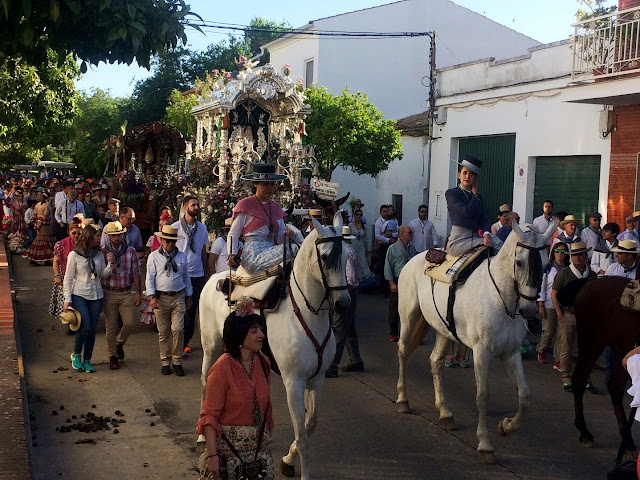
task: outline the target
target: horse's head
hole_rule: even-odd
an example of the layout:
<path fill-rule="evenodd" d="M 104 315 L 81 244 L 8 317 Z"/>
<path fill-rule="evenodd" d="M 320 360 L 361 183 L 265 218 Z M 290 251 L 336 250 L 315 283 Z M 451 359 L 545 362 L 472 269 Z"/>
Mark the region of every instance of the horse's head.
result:
<path fill-rule="evenodd" d="M 309 273 L 324 289 L 324 294 L 327 298 L 332 309 L 338 313 L 345 311 L 351 301 L 347 290 L 346 271 L 347 250 L 344 245 L 342 238 L 342 221 L 341 210 L 334 215 L 333 226 L 323 226 L 313 217 L 314 230 L 305 241 L 303 245 L 308 244 L 307 240 L 313 241 L 314 253 L 307 249 L 301 249 L 298 255 L 302 254 L 308 256 Z"/>
<path fill-rule="evenodd" d="M 512 231 L 502 249 L 506 252 L 514 252 L 514 288 L 518 298 L 519 313 L 525 318 L 531 318 L 538 312 L 537 300 L 541 285 L 544 271 L 543 265 L 546 261 L 545 245 L 555 230 L 557 222 L 553 221 L 543 234 L 538 233 L 531 225 L 527 224 L 521 228 L 515 221 L 512 225 Z"/>

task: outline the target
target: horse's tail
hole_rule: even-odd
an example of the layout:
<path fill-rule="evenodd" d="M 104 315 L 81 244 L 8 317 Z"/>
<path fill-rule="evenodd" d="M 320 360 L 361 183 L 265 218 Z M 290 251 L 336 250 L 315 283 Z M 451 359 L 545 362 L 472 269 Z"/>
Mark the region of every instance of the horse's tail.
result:
<path fill-rule="evenodd" d="M 409 358 L 415 350 L 421 343 L 425 336 L 429 330 L 430 326 L 422 315 L 420 317 L 414 326 L 409 344 L 407 354 Z"/>

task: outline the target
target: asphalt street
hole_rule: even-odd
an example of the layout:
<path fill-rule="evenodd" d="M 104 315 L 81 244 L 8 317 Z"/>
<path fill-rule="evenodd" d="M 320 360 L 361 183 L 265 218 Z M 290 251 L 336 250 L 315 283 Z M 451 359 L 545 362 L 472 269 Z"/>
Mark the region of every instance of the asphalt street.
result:
<path fill-rule="evenodd" d="M 386 302 L 380 295 L 361 295 L 358 310 L 357 326 L 366 371 L 327 380 L 319 404 L 319 425 L 310 440 L 312 478 L 321 479 L 602 479 L 612 468 L 619 441 L 613 410 L 603 384 L 604 372 L 596 371 L 591 377 L 601 393 L 584 397 L 587 420 L 598 446 L 587 450 L 578 444 L 578 432 L 573 425 L 573 396 L 563 391 L 560 376 L 550 365 L 540 365 L 531 353 L 525 360 L 525 372 L 534 399 L 520 431 L 506 438 L 497 434 L 498 421 L 517 411 L 517 393 L 500 361 L 492 363 L 488 409 L 491 440 L 498 464 L 487 466 L 477 462 L 475 383 L 473 369 L 452 368 L 444 371 L 445 393 L 458 428 L 454 432 L 438 428 L 428 358 L 434 338 L 431 331 L 414 355 L 408 371 L 408 392 L 413 414 L 396 413 L 397 347 L 388 341 Z M 198 331 L 192 343 L 194 351 L 184 362 L 185 377 L 161 376 L 155 328 L 139 324 L 125 347 L 126 357 L 119 371 L 109 371 L 103 320 L 99 325 L 93 361 L 98 372 L 91 374 L 72 371 L 69 358 L 73 341 L 62 326 L 47 314 L 52 281 L 51 267 L 33 266 L 19 256 L 12 258 L 31 421 L 31 458 L 34 479 L 197 479 L 196 424 L 199 415 L 201 350 Z M 282 381 L 274 374 L 272 401 L 276 423 L 273 454 L 276 467 L 288 450 L 293 434 Z M 110 430 L 57 432 L 83 420 L 82 416 L 106 417 Z"/>

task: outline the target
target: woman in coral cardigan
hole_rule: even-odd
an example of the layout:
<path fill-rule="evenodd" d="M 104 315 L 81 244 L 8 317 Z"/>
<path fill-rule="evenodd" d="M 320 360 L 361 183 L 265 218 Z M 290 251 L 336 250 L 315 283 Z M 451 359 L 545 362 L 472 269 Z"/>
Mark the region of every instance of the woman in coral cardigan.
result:
<path fill-rule="evenodd" d="M 205 396 L 197 428 L 198 433 L 206 437 L 206 449 L 200 458 L 199 465 L 200 471 L 205 473 L 201 478 L 213 479 L 222 477 L 221 472 L 226 468 L 229 478 L 235 478 L 235 469 L 242 463 L 229 444 L 233 446 L 244 462 L 253 461 L 257 450 L 257 459 L 263 462 L 267 479 L 274 479 L 273 463 L 271 455 L 271 434 L 274 425 L 270 400 L 270 362 L 260 352 L 264 336 L 261 317 L 253 312 L 253 302 L 245 297 L 237 302 L 237 308 L 225 321 L 223 336 L 226 352 L 217 360 L 208 373 Z M 260 440 L 260 430 L 264 432 Z"/>

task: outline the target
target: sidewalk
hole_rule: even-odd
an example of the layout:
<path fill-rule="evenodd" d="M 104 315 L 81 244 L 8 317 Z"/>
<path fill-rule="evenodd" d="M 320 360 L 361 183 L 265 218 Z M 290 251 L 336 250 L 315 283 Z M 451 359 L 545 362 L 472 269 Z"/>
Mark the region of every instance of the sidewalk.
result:
<path fill-rule="evenodd" d="M 4 242 L 0 242 L 0 433 L 0 480 L 26 480 L 31 478 L 29 462 L 29 452 L 26 441 L 30 430 L 26 423 L 27 414 L 24 402 L 26 391 L 24 380 L 24 373 L 21 353 L 16 342 L 17 333 L 14 329 L 14 315 L 10 271 Z"/>

